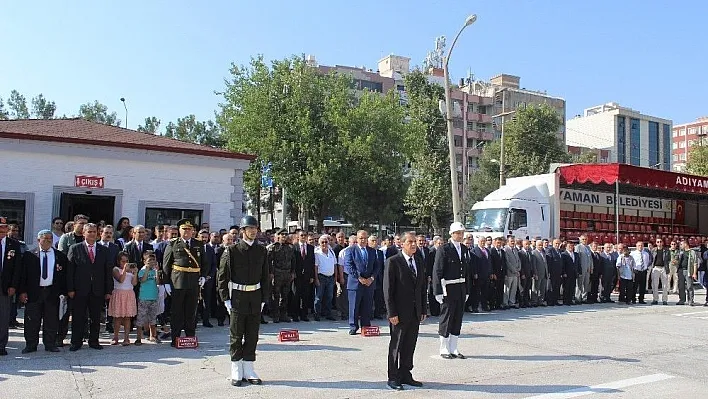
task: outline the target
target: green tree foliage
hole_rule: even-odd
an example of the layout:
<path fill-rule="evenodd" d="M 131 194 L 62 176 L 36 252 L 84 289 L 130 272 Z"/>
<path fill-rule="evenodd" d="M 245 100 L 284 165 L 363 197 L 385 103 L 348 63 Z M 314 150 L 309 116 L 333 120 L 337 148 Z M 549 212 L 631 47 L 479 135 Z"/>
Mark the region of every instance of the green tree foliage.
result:
<path fill-rule="evenodd" d="M 197 121 L 195 115 L 191 114 L 183 118 L 178 118 L 177 123 L 169 122 L 166 127 L 165 136 L 188 142 L 216 147 L 224 147 L 226 142 L 222 137 L 218 126 L 212 121 Z M 159 120 L 157 122 L 159 127 Z"/>
<path fill-rule="evenodd" d="M 558 137 L 557 132 L 562 122 L 555 110 L 549 106 L 544 104 L 539 106 L 533 105 L 523 109 L 518 109 L 512 121 L 507 121 L 504 127 L 505 174 L 507 178 L 548 173 L 551 163 L 566 163 L 571 161 L 571 157 L 567 152 L 565 146 Z M 499 177 L 500 141 L 495 141 L 486 146 L 479 160 L 479 170 L 471 177 L 468 201 L 470 205 L 482 199 L 488 194 L 498 188 Z"/>
<path fill-rule="evenodd" d="M 56 105 L 54 101 L 48 101 L 41 93 L 31 100 L 32 105 L 32 117 L 39 119 L 53 119 L 56 111 Z"/>
<path fill-rule="evenodd" d="M 324 217 L 336 207 L 360 222 L 391 216 L 384 205 L 375 210 L 364 210 L 378 205 L 371 196 L 378 194 L 384 195 L 388 202 L 397 202 L 381 188 L 382 181 L 401 180 L 402 155 L 395 151 L 398 143 L 405 141 L 402 111 L 395 95 L 383 96 L 365 94 L 358 100 L 351 88 L 351 78 L 347 76 L 321 73 L 318 69 L 308 66 L 301 56 L 268 63 L 258 56 L 247 66 L 232 65 L 223 95 L 224 99 L 218 121 L 224 132 L 231 150 L 255 154 L 259 158 L 245 175 L 245 184 L 251 198 L 258 198 L 260 168 L 263 163 L 272 163 L 271 174 L 276 184 L 286 189 L 288 196 L 299 206 L 311 212 L 321 228 Z M 369 191 L 360 191 L 365 186 Z"/>
<path fill-rule="evenodd" d="M 25 96 L 21 95 L 17 90 L 12 90 L 9 98 L 7 102 L 8 107 L 10 111 L 10 117 L 13 119 L 28 119 L 30 116 Z"/>
<path fill-rule="evenodd" d="M 417 70 L 405 75 L 405 85 L 408 97 L 407 113 L 410 132 L 410 145 L 412 177 L 405 199 L 407 213 L 413 218 L 413 222 L 425 226 L 437 232 L 441 231 L 443 226 L 451 216 L 451 189 L 446 123 L 438 108 L 438 101 L 444 98 L 444 88 L 429 81 L 421 71 Z"/>
<path fill-rule="evenodd" d="M 704 176 L 708 176 L 708 142 L 707 144 L 692 146 L 689 152 L 686 168 L 686 172 L 696 175 Z"/>
<path fill-rule="evenodd" d="M 159 129 L 161 122 L 158 118 L 153 116 L 145 118 L 144 125 L 139 125 L 137 129 L 138 131 L 147 133 L 158 134 Z"/>
<path fill-rule="evenodd" d="M 6 111 L 4 103 L 1 96 L 0 98 L 0 120 L 5 120 L 9 119 L 9 114 L 7 110 Z"/>
<path fill-rule="evenodd" d="M 117 118 L 116 112 L 109 113 L 107 106 L 96 101 L 92 103 L 86 103 L 81 105 L 79 109 L 79 113 L 78 117 L 85 120 L 108 125 L 115 126 L 120 126 L 122 121 Z"/>

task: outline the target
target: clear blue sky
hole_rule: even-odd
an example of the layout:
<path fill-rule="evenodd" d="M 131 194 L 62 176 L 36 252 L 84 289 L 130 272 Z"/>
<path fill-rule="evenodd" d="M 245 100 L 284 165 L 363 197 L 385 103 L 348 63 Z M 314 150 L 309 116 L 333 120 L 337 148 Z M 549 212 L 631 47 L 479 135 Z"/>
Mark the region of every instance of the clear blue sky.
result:
<path fill-rule="evenodd" d="M 485 79 L 502 72 L 521 76 L 521 86 L 566 98 L 568 117 L 592 106 L 613 100 L 644 113 L 672 119 L 676 125 L 708 114 L 707 34 L 708 1 L 574 0 L 502 0 L 488 1 L 458 0 L 438 1 L 406 0 L 206 1 L 72 1 L 4 1 L 0 18 L 0 95 L 5 101 L 13 88 L 30 98 L 40 93 L 57 103 L 59 114 L 76 114 L 81 103 L 98 100 L 125 119 L 120 97 L 127 98 L 130 128 L 135 128 L 148 116 L 156 116 L 165 123 L 192 113 L 200 119 L 211 119 L 220 99 L 213 92 L 222 89 L 231 61 L 241 65 L 258 53 L 271 60 L 301 53 L 313 54 L 321 64 L 376 67 L 377 60 L 390 53 L 409 56 L 413 65 L 421 64 L 427 51 L 433 48 L 435 36 L 445 34 L 450 41 L 468 14 L 478 13 L 478 21 L 464 32 L 451 60 L 451 73 L 456 81 L 471 69 L 476 76 Z"/>

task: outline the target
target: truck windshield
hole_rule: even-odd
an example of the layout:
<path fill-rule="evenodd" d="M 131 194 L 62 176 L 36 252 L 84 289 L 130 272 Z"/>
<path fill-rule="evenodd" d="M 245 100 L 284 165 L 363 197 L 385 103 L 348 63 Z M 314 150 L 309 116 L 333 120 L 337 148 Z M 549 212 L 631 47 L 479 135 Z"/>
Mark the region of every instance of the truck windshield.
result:
<path fill-rule="evenodd" d="M 473 210 L 467 223 L 466 227 L 470 230 L 480 232 L 503 232 L 505 229 L 508 211 L 505 207 L 500 209 L 485 209 Z"/>

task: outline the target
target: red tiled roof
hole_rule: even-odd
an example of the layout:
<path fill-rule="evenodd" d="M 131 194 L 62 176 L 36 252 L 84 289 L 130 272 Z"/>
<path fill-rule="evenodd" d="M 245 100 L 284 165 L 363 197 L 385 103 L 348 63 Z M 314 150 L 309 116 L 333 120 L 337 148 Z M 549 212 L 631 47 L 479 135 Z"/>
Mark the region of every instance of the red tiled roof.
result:
<path fill-rule="evenodd" d="M 91 122 L 76 118 L 77 119 L 57 119 L 41 120 L 37 119 L 7 120 L 0 121 L 0 137 L 4 138 L 82 144 L 149 150 L 223 158 L 250 160 L 256 159 L 253 155 L 231 152 L 227 150 L 185 142 L 162 136 Z"/>

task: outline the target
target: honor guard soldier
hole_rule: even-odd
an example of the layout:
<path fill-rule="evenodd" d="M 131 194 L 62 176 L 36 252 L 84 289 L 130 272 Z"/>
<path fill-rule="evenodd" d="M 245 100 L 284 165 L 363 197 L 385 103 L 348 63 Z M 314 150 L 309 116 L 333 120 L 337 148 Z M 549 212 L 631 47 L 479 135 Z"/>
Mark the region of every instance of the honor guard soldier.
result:
<path fill-rule="evenodd" d="M 292 246 L 288 241 L 287 237 L 288 233 L 287 229 L 280 229 L 277 234 L 277 242 L 271 244 L 267 247 L 268 251 L 268 263 L 273 275 L 273 296 L 272 305 L 270 305 L 272 319 L 274 323 L 285 322 L 290 322 L 293 320 L 287 316 L 288 306 L 288 297 L 290 292 L 290 288 L 295 276 L 295 254 Z"/>
<path fill-rule="evenodd" d="M 194 228 L 190 220 L 184 218 L 178 222 L 180 237 L 172 239 L 166 247 L 163 258 L 163 270 L 167 281 L 172 282 L 171 324 L 172 346 L 176 346 L 176 340 L 181 336 L 181 330 L 185 331 L 186 336 L 191 337 L 195 336 L 197 307 L 200 288 L 204 285 L 210 266 L 210 260 L 206 255 L 204 249 L 204 243 L 200 240 L 193 238 Z"/>
<path fill-rule="evenodd" d="M 243 382 L 259 385 L 263 383 L 254 370 L 254 364 L 259 333 L 261 312 L 269 295 L 270 281 L 267 248 L 256 242 L 258 228 L 257 220 L 252 216 L 245 216 L 240 222 L 242 238 L 237 244 L 226 248 L 220 260 L 220 265 L 217 275 L 218 293 L 230 314 L 230 346 L 231 368 L 231 382 L 233 386 L 241 386 Z"/>
<path fill-rule="evenodd" d="M 469 256 L 468 249 L 462 242 L 465 228 L 460 222 L 454 222 L 450 227 L 449 231 L 451 238 L 449 242 L 443 245 L 437 250 L 433 267 L 433 288 L 436 299 L 441 305 L 441 310 L 439 326 L 440 346 L 440 356 L 446 359 L 465 358 L 457 349 L 458 338 L 460 334 L 465 303 L 468 297 L 468 291 L 466 280 L 468 273 Z"/>

